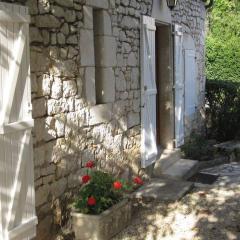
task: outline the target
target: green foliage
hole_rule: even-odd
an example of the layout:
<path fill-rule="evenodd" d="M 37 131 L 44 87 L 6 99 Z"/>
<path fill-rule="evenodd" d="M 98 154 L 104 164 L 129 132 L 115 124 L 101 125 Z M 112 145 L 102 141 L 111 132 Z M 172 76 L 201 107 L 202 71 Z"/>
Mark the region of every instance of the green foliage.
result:
<path fill-rule="evenodd" d="M 88 184 L 84 185 L 82 189 L 80 190 L 79 197 L 76 201 L 75 206 L 76 209 L 83 213 L 88 214 L 99 214 L 112 206 L 117 203 L 121 200 L 123 196 L 121 191 L 118 191 L 114 190 L 113 185 L 114 181 L 114 177 L 107 173 L 106 173 L 99 171 L 93 171 L 91 175 L 91 180 Z M 94 196 L 96 200 L 96 205 L 92 206 L 88 206 L 87 202 L 90 196 Z"/>
<path fill-rule="evenodd" d="M 240 64 L 240 0 L 214 0 L 214 7 L 210 13 L 208 19 L 209 24 L 208 35 L 206 41 L 206 53 L 207 57 L 206 62 L 206 73 L 208 79 L 231 80 L 240 81 L 240 70 L 239 72 Z"/>
<path fill-rule="evenodd" d="M 206 140 L 203 136 L 196 133 L 192 133 L 189 138 L 186 142 L 181 148 L 185 158 L 202 161 L 212 160 L 215 154 L 215 149 L 213 146 L 213 145 L 215 142 L 208 140 Z"/>
<path fill-rule="evenodd" d="M 208 133 L 209 137 L 215 138 L 219 141 L 225 141 L 235 139 L 240 137 L 240 130 L 239 126 L 240 122 L 240 83 L 231 81 L 222 81 L 212 80 L 207 82 L 206 91 L 206 100 L 208 106 L 206 110 L 208 127 Z"/>

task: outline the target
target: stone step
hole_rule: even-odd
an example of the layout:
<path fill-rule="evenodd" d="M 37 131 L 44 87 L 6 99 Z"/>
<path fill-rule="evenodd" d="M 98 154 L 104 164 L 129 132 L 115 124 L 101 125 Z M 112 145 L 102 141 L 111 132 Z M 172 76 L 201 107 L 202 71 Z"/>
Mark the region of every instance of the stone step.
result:
<path fill-rule="evenodd" d="M 190 182 L 176 180 L 172 179 L 164 178 L 154 178 L 147 184 L 142 187 L 131 196 L 134 200 L 140 200 L 144 202 L 154 201 L 165 202 L 165 201 L 169 202 L 173 202 L 178 200 L 184 196 L 186 194 L 193 188 L 194 184 Z"/>
<path fill-rule="evenodd" d="M 164 171 L 163 175 L 170 178 L 177 179 L 181 179 L 185 180 L 189 178 L 195 174 L 197 172 L 198 168 L 198 161 L 194 160 L 185 159 L 181 159 L 175 163 L 169 167 L 169 168 Z"/>
<path fill-rule="evenodd" d="M 181 150 L 178 148 L 170 150 L 169 149 L 165 149 L 162 153 L 159 159 L 156 161 L 153 172 L 154 177 L 160 177 L 166 169 L 167 169 L 172 165 L 178 161 L 180 160 L 181 156 Z"/>

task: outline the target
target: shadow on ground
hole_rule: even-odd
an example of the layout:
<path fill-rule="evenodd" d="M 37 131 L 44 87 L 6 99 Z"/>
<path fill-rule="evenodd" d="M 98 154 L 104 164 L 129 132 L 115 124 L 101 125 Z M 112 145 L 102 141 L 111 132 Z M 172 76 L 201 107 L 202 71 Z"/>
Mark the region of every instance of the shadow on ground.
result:
<path fill-rule="evenodd" d="M 131 225 L 120 234 L 113 239 L 116 240 L 169 240 L 239 240 L 240 238 L 240 184 L 238 183 L 234 185 L 216 186 L 202 188 L 198 188 L 184 197 L 181 201 L 174 203 L 151 203 L 144 206 L 136 212 Z"/>

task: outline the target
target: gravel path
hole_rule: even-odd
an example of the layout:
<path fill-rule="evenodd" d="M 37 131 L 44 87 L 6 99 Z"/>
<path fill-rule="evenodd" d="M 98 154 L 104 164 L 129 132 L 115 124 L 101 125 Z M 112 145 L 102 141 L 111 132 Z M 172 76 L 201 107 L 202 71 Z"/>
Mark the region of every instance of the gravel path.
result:
<path fill-rule="evenodd" d="M 154 202 L 143 206 L 138 210 L 134 216 L 130 226 L 112 240 L 240 240 L 240 163 L 232 163 L 230 164 L 225 164 L 218 167 L 212 168 L 204 171 L 220 174 L 219 180 L 213 185 L 205 185 L 200 187 L 196 187 L 192 192 L 187 195 L 181 200 L 175 203 L 166 204 Z"/>

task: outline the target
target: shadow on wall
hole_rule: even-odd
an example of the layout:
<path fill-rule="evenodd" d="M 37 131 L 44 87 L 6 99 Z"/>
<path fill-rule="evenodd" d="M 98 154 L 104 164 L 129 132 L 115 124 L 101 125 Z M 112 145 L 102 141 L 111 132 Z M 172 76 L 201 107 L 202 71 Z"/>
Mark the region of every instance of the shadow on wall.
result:
<path fill-rule="evenodd" d="M 219 188 L 215 187 L 203 190 L 199 189 L 186 196 L 179 202 L 166 204 L 158 203 L 154 203 L 144 206 L 142 210 L 137 211 L 131 226 L 130 226 L 116 237 L 113 240 L 129 239 L 134 240 L 143 240 L 147 239 L 152 240 L 178 239 L 193 240 L 202 240 L 231 239 L 235 240 L 240 239 L 240 217 L 239 213 L 240 207 L 239 202 L 240 192 L 239 185 L 235 185 L 235 187 L 224 186 Z"/>

